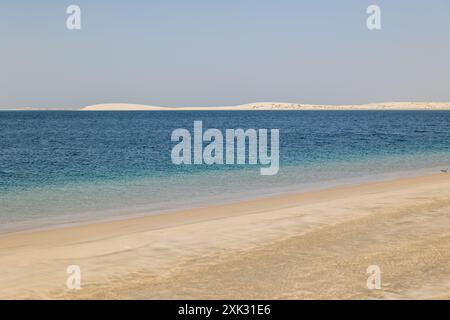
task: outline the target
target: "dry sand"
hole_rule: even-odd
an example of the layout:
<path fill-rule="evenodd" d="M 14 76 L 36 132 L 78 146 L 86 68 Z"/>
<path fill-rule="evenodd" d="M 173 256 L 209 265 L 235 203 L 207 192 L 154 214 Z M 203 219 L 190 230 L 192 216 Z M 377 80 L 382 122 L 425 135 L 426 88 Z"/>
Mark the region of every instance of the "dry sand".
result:
<path fill-rule="evenodd" d="M 87 111 L 149 111 L 162 110 L 183 111 L 206 110 L 210 111 L 231 110 L 239 111 L 246 110 L 450 110 L 450 103 L 442 102 L 399 102 L 377 103 L 358 105 L 323 105 L 303 104 L 272 102 L 261 102 L 259 103 L 252 103 L 235 106 L 194 107 L 166 107 L 131 104 L 122 103 L 106 104 L 101 104 L 84 107 L 82 110 Z"/>
<path fill-rule="evenodd" d="M 0 236 L 0 298 L 80 298 L 155 299 L 195 298 L 330 299 L 351 299 L 450 298 L 450 174 L 443 174 L 343 187 L 294 195 L 288 195 L 196 209 L 170 214 L 137 218 L 50 230 L 6 234 Z M 82 290 L 70 292 L 66 287 L 67 265 L 80 265 L 82 274 Z M 378 265 L 382 272 L 382 290 L 368 290 L 366 286 L 366 270 L 369 265 Z"/>

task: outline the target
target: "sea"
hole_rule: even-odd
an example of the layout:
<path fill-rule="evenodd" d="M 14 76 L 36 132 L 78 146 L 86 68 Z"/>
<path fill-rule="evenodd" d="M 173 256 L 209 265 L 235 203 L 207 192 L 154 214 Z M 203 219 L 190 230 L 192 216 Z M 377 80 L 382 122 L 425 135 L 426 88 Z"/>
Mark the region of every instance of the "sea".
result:
<path fill-rule="evenodd" d="M 450 111 L 276 111 L 131 111 L 109 112 L 65 111 L 0 111 L 0 233 L 156 214 L 168 214 L 177 210 L 263 197 L 317 190 L 342 185 L 435 173 L 450 167 Z M 194 121 L 202 121 L 203 129 L 214 128 L 223 132 L 227 129 L 279 129 L 279 173 L 268 177 L 260 174 L 261 165 L 208 165 L 204 164 L 174 165 L 171 159 L 171 151 L 176 143 L 171 141 L 171 133 L 180 127 L 193 132 Z"/>

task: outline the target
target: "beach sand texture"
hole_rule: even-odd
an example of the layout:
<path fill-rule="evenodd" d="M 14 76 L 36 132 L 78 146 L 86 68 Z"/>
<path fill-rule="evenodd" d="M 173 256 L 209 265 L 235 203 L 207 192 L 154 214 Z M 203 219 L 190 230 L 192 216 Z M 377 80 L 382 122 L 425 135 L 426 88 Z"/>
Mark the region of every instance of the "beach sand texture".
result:
<path fill-rule="evenodd" d="M 441 174 L 340 187 L 326 190 L 274 197 L 188 210 L 176 213 L 106 222 L 48 230 L 5 234 L 0 236 L 0 298 L 117 299 L 313 299 L 395 299 L 412 298 L 450 299 L 450 174 Z M 66 268 L 70 265 L 80 265 L 82 290 L 67 290 L 66 285 Z M 369 265 L 379 265 L 382 273 L 380 290 L 369 290 L 366 285 L 367 277 L 366 270 Z"/>

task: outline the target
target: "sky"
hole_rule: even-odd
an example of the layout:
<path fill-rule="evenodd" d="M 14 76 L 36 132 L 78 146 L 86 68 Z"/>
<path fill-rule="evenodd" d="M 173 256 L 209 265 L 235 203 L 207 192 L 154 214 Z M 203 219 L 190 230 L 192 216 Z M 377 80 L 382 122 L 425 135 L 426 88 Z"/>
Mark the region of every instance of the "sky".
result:
<path fill-rule="evenodd" d="M 231 105 L 267 101 L 320 104 L 351 104 L 398 101 L 450 101 L 450 0 L 370 0 L 310 0 L 172 0 L 124 1 L 62 0 L 48 1 L 0 0 L 0 109 L 28 106 L 76 108 L 99 103 L 132 103 L 168 106 L 202 106 Z M 81 30 L 68 30 L 66 26 L 66 8 L 73 3 L 81 8 Z M 381 30 L 369 31 L 366 26 L 367 7 L 373 3 L 381 8 Z"/>

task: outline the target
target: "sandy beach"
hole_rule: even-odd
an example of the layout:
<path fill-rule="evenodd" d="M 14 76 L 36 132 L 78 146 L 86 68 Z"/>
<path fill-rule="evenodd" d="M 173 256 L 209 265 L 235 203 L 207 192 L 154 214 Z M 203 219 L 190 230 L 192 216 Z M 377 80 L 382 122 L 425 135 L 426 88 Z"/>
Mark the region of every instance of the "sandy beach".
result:
<path fill-rule="evenodd" d="M 74 226 L 43 231 L 32 231 L 0 235 L 0 298 L 59 299 L 196 299 L 404 299 L 450 299 L 450 174 L 442 173 L 433 175 L 334 188 L 326 190 L 258 199 L 242 202 L 187 210 L 169 214 Z M 366 285 L 368 265 L 378 265 L 382 273 L 382 289 L 369 291 Z M 66 285 L 67 275 L 66 270 L 69 265 L 78 265 L 81 269 L 81 290 L 67 290 Z"/>

